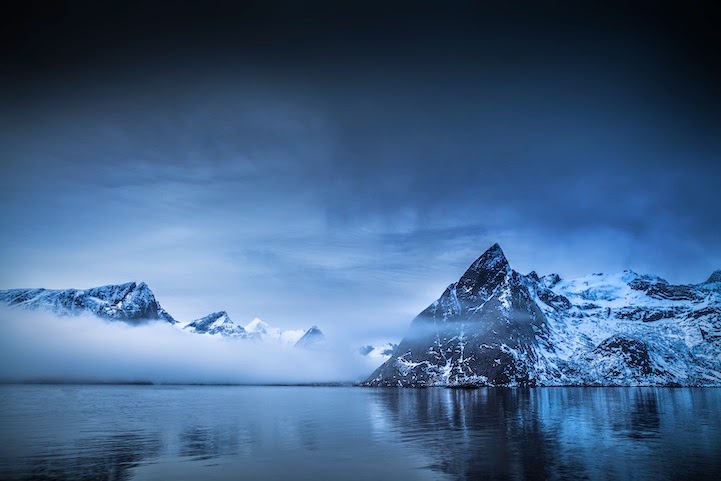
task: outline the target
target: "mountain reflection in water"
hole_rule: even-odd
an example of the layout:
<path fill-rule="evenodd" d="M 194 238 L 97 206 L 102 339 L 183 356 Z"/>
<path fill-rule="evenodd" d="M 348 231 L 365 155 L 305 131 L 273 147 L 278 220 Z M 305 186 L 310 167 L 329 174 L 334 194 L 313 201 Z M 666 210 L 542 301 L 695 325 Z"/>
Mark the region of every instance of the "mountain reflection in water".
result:
<path fill-rule="evenodd" d="M 463 390 L 437 389 L 385 389 L 318 387 L 98 386 L 7 386 L 0 386 L 0 479 L 128 480 L 133 479 L 406 479 L 502 480 L 511 479 L 718 479 L 721 472 L 721 389 L 604 388 L 493 389 Z"/>

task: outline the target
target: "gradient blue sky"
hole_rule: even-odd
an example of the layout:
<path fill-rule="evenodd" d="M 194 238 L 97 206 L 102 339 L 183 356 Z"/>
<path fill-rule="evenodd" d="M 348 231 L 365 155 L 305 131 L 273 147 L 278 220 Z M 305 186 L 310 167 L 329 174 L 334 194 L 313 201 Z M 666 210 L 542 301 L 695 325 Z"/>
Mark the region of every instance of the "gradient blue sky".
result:
<path fill-rule="evenodd" d="M 81 287 L 145 280 L 174 317 L 187 321 L 222 308 L 242 323 L 256 316 L 285 327 L 321 326 L 326 333 L 398 338 L 411 320 L 491 244 L 499 241 L 514 269 L 570 277 L 629 268 L 680 283 L 700 282 L 721 265 L 721 116 L 718 9 L 700 4 L 622 3 L 555 4 L 486 2 L 348 3 L 342 7 L 322 2 L 187 6 L 161 2 L 152 7 L 128 1 L 109 6 L 58 4 L 40 13 L 19 9 L 4 32 L 0 118 L 0 237 L 1 287 Z"/>

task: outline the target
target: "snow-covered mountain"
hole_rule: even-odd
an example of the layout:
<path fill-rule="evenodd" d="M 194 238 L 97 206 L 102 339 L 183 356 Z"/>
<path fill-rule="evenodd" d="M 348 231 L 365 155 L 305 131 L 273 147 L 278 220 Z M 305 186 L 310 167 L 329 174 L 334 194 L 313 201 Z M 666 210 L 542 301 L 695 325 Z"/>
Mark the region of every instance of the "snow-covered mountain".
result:
<path fill-rule="evenodd" d="M 225 311 L 219 311 L 191 322 L 184 326 L 184 330 L 198 334 L 215 335 L 230 338 L 275 344 L 303 347 L 310 347 L 315 345 L 318 340 L 325 340 L 324 335 L 316 325 L 307 330 L 286 330 L 272 326 L 258 318 L 256 318 L 245 326 L 241 326 L 234 323 Z"/>
<path fill-rule="evenodd" d="M 247 333 L 243 327 L 237 325 L 233 322 L 225 311 L 219 311 L 208 315 L 202 318 L 195 320 L 183 327 L 184 330 L 198 334 L 218 335 L 230 338 L 247 338 Z"/>
<path fill-rule="evenodd" d="M 0 303 L 5 305 L 28 309 L 36 309 L 49 311 L 61 316 L 76 315 L 87 313 L 107 319 L 135 323 L 151 320 L 163 320 L 172 324 L 178 322 L 160 306 L 153 293 L 145 283 L 130 282 L 125 284 L 104 286 L 87 289 L 76 289 L 54 290 L 38 288 L 34 289 L 20 289 L 0 290 Z"/>
<path fill-rule="evenodd" d="M 306 332 L 306 330 L 284 330 L 280 328 L 274 327 L 263 321 L 258 318 L 256 318 L 244 327 L 248 334 L 257 336 L 261 341 L 279 344 L 294 345 L 301 339 Z"/>
<path fill-rule="evenodd" d="M 51 312 L 59 316 L 90 314 L 106 319 L 134 324 L 155 320 L 162 320 L 181 328 L 184 332 L 228 338 L 303 347 L 315 346 L 319 339 L 324 338 L 323 334 L 316 325 L 307 330 L 285 330 L 271 326 L 257 318 L 245 326 L 235 324 L 226 311 L 218 311 L 186 324 L 180 323 L 161 307 L 150 288 L 144 283 L 129 282 L 124 284 L 82 289 L 53 290 L 40 288 L 0 290 L 0 305 L 31 310 L 41 310 Z M 304 341 L 298 344 L 304 337 Z"/>
<path fill-rule="evenodd" d="M 640 275 L 630 271 L 609 275 L 597 274 L 574 280 L 563 280 L 556 274 L 540 277 L 534 272 L 524 276 L 512 269 L 497 243 L 475 261 L 457 282 L 451 284 L 439 298 L 413 320 L 409 331 L 389 360 L 376 370 L 364 384 L 374 386 L 487 385 L 655 385 L 721 386 L 721 271 L 715 271 L 706 282 L 695 285 L 672 285 L 659 277 Z"/>

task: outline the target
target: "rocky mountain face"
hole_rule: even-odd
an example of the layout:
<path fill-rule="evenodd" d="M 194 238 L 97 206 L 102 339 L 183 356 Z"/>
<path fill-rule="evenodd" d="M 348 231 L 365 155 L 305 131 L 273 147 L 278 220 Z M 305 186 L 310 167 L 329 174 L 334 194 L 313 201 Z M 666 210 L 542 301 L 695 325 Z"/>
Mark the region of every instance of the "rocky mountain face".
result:
<path fill-rule="evenodd" d="M 256 318 L 245 326 L 241 326 L 234 323 L 225 311 L 219 311 L 191 322 L 184 326 L 184 330 L 198 334 L 203 334 L 263 343 L 293 346 L 303 348 L 318 348 L 325 340 L 325 336 L 316 325 L 307 330 L 286 330 L 272 326 L 260 319 Z"/>
<path fill-rule="evenodd" d="M 47 310 L 61 316 L 76 315 L 87 313 L 95 315 L 102 318 L 127 322 L 132 324 L 152 320 L 162 320 L 172 324 L 177 322 L 171 315 L 160 306 L 153 293 L 145 283 L 130 282 L 125 284 L 115 285 L 110 285 L 81 290 L 77 289 L 53 290 L 40 288 L 36 289 L 13 289 L 0 291 L 0 303 L 21 308 Z"/>
<path fill-rule="evenodd" d="M 218 335 L 230 338 L 247 338 L 248 334 L 242 326 L 238 326 L 233 322 L 225 311 L 219 311 L 199 319 L 193 321 L 185 326 L 183 329 L 198 334 Z"/>
<path fill-rule="evenodd" d="M 226 311 L 218 311 L 186 324 L 177 321 L 161 307 L 150 288 L 144 283 L 129 282 L 124 284 L 82 289 L 51 290 L 47 289 L 22 289 L 0 290 L 0 304 L 17 308 L 48 311 L 60 316 L 91 314 L 104 319 L 135 324 L 158 320 L 165 321 L 189 333 L 235 339 L 303 347 L 318 346 L 318 339 L 324 339 L 323 333 L 316 325 L 307 330 L 284 330 L 270 325 L 256 318 L 245 326 L 235 324 Z"/>
<path fill-rule="evenodd" d="M 391 357 L 364 382 L 370 386 L 508 386 L 605 385 L 675 385 L 698 386 L 721 385 L 721 271 L 716 271 L 705 283 L 694 285 L 672 285 L 659 277 L 639 275 L 631 271 L 610 275 L 597 274 L 574 280 L 563 280 L 556 274 L 540 277 L 534 272 L 524 276 L 512 269 L 497 243 L 475 261 L 457 282 L 450 285 L 440 297 L 412 321 L 410 329 Z"/>

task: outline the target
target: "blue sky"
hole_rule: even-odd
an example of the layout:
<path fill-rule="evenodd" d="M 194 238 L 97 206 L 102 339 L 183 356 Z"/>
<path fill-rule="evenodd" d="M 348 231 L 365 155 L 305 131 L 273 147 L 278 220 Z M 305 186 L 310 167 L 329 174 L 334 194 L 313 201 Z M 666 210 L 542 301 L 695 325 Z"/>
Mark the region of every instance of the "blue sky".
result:
<path fill-rule="evenodd" d="M 177 25 L 153 10 L 130 41 L 116 36 L 139 12 L 82 29 L 73 15 L 51 25 L 35 19 L 28 25 L 52 29 L 45 39 L 29 41 L 31 30 L 12 32 L 3 81 L 0 116 L 1 287 L 82 287 L 144 279 L 175 318 L 189 320 L 223 308 L 242 323 L 256 316 L 285 327 L 321 326 L 325 332 L 399 338 L 411 320 L 491 244 L 499 242 L 517 271 L 559 272 L 563 278 L 630 268 L 681 283 L 700 282 L 721 265 L 721 135 L 721 105 L 712 61 L 719 45 L 677 11 L 660 9 L 654 21 L 636 21 L 632 11 L 616 10 L 517 12 L 500 7 L 467 11 L 457 6 L 438 16 L 428 6 L 406 16 L 404 9 L 356 6 L 361 12 L 307 8 L 301 23 L 295 9 L 235 11 L 226 24 L 220 11 L 180 13 Z M 234 22 L 253 27 L 244 31 L 231 28 Z"/>

